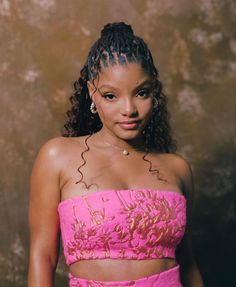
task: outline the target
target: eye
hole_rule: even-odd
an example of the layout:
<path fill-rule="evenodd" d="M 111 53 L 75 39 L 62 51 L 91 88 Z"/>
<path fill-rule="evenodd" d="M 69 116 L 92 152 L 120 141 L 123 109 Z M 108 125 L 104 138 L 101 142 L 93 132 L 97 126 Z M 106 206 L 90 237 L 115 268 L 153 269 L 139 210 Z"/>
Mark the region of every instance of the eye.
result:
<path fill-rule="evenodd" d="M 146 98 L 144 97 L 149 97 L 150 93 L 150 90 L 148 89 L 143 89 L 137 92 L 137 96 L 143 97 Z"/>
<path fill-rule="evenodd" d="M 102 97 L 110 101 L 114 99 L 115 99 L 115 95 L 111 93 L 107 93 L 107 94 L 102 95 Z"/>

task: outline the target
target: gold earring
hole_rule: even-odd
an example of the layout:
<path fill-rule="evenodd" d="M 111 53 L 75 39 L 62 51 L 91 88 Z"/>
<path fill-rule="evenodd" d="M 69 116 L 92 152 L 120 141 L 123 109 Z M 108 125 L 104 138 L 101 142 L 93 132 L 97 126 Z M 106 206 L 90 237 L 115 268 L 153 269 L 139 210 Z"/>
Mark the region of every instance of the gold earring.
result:
<path fill-rule="evenodd" d="M 90 106 L 90 109 L 91 113 L 96 114 L 97 112 L 97 110 L 93 101 Z"/>

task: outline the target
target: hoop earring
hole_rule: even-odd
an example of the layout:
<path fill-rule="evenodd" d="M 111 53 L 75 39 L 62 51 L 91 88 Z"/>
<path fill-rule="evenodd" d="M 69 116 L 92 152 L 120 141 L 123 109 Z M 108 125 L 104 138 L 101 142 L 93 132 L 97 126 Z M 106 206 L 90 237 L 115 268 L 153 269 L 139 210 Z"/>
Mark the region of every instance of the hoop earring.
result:
<path fill-rule="evenodd" d="M 97 110 L 93 101 L 90 106 L 90 109 L 91 113 L 96 114 L 97 112 Z"/>
<path fill-rule="evenodd" d="M 158 106 L 158 102 L 157 98 L 153 97 L 153 107 L 155 110 Z"/>

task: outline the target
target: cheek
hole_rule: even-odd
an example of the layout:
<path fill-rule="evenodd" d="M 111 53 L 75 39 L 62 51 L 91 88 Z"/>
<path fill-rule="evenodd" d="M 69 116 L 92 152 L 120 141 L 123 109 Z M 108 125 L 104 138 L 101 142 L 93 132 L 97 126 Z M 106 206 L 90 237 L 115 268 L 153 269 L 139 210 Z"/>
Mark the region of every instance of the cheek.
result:
<path fill-rule="evenodd" d="M 97 110 L 100 118 L 102 122 L 106 122 L 108 123 L 114 120 L 115 120 L 117 113 L 117 108 L 113 105 L 103 104 L 101 104 L 97 106 Z"/>
<path fill-rule="evenodd" d="M 112 105 L 109 105 L 109 103 L 106 103 L 101 97 L 97 95 L 97 92 L 94 96 L 94 100 L 99 117 L 102 122 L 107 121 L 113 114 L 114 116 L 114 111 L 112 109 Z"/>
<path fill-rule="evenodd" d="M 142 114 L 143 116 L 151 114 L 153 110 L 153 107 L 152 100 L 148 100 L 150 99 L 147 100 L 142 102 L 139 102 L 138 109 L 138 110 L 141 116 Z"/>

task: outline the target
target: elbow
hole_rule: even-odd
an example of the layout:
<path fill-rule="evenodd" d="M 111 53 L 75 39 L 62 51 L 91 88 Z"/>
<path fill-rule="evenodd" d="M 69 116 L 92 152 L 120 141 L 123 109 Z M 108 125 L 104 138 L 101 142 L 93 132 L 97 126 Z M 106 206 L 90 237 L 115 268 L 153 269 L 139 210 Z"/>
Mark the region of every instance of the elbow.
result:
<path fill-rule="evenodd" d="M 42 287 L 40 286 L 50 287 L 54 286 L 54 280 L 55 272 L 57 264 L 57 257 L 52 255 L 41 252 L 40 252 L 35 251 L 30 254 L 29 258 L 28 279 L 28 287 Z"/>
<path fill-rule="evenodd" d="M 46 265 L 51 267 L 52 269 L 56 269 L 58 261 L 58 252 L 47 252 L 47 250 L 46 250 L 37 249 L 30 252 L 30 262 L 36 262 L 46 264 Z"/>

